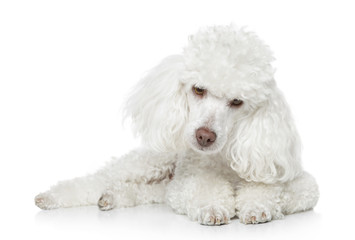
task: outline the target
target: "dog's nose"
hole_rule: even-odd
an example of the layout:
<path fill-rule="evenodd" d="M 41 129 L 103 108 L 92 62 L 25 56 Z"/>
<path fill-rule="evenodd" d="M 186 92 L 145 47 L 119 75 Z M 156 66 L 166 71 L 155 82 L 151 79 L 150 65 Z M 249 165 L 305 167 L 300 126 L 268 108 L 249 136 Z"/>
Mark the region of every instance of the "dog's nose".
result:
<path fill-rule="evenodd" d="M 196 130 L 196 138 L 199 145 L 203 147 L 207 147 L 211 145 L 215 142 L 216 138 L 216 134 L 208 129 L 203 127 Z"/>

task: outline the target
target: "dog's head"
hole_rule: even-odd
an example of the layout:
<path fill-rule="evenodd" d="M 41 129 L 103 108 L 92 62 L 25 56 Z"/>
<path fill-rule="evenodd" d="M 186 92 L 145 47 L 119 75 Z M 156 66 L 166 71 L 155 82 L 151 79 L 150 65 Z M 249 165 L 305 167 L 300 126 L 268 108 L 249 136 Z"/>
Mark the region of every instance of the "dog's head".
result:
<path fill-rule="evenodd" d="M 279 181 L 286 181 L 295 177 L 300 172 L 300 141 L 285 100 L 275 84 L 271 62 L 273 58 L 270 49 L 252 33 L 230 26 L 220 26 L 204 29 L 189 38 L 189 42 L 182 55 L 171 56 L 165 59 L 144 78 L 139 83 L 127 103 L 127 114 L 131 116 L 136 130 L 141 136 L 144 144 L 157 151 L 181 151 L 189 148 L 202 154 L 220 154 L 225 158 L 230 160 L 231 166 L 243 179 L 254 181 L 260 181 L 268 183 Z"/>

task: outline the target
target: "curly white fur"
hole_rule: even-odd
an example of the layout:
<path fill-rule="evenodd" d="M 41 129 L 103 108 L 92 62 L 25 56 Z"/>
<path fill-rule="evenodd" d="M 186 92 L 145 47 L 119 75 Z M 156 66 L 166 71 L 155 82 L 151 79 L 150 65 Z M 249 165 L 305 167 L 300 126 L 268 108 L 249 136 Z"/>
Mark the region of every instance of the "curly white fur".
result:
<path fill-rule="evenodd" d="M 35 201 L 40 208 L 47 209 L 85 205 L 98 204 L 101 210 L 108 210 L 117 207 L 126 207 L 140 204 L 166 202 L 178 213 L 188 215 L 191 219 L 207 225 L 218 225 L 228 223 L 232 217 L 236 216 L 244 223 L 259 223 L 282 218 L 284 214 L 289 214 L 313 208 L 318 200 L 318 187 L 313 177 L 302 170 L 300 158 L 300 140 L 287 104 L 274 80 L 271 63 L 273 57 L 269 48 L 254 34 L 230 25 L 205 28 L 189 38 L 189 42 L 182 55 L 174 55 L 165 59 L 139 82 L 127 103 L 126 116 L 132 118 L 136 133 L 140 135 L 145 146 L 111 162 L 103 169 L 92 175 L 67 181 L 61 182 L 47 191 L 36 196 Z M 196 137 L 196 130 L 203 128 L 215 133 L 217 139 L 209 146 L 200 145 Z M 237 107 L 230 104 L 235 99 L 240 99 L 244 103 Z M 196 87 L 204 90 L 203 96 L 196 95 L 194 91 Z"/>

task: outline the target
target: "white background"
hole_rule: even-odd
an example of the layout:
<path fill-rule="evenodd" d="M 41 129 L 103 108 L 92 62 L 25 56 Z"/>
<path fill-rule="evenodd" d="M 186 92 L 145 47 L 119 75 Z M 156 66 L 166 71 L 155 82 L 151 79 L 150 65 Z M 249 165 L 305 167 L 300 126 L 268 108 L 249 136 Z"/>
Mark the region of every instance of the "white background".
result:
<path fill-rule="evenodd" d="M 0 5 L 0 145 L 1 239 L 163 239 L 217 239 L 317 239 L 321 237 L 344 237 L 348 239 L 354 237 L 353 226 L 355 200 L 354 195 L 354 133 L 354 103 L 355 59 L 354 8 L 349 1 L 207 1 L 62 1 L 12 1 L 1 0 Z M 235 219 L 229 225 L 218 227 L 206 227 L 190 221 L 187 217 L 174 214 L 166 205 L 155 205 L 101 212 L 94 207 L 42 211 L 34 205 L 33 197 L 59 180 L 80 176 L 95 171 L 113 156 L 120 156 L 139 144 L 132 136 L 128 127 L 123 128 L 120 109 L 129 92 L 142 75 L 167 55 L 181 52 L 189 36 L 205 25 L 228 24 L 232 22 L 254 31 L 271 46 L 275 54 L 276 79 L 290 105 L 303 141 L 303 155 L 304 167 L 315 176 L 319 183 L 321 192 L 320 201 L 313 211 L 289 216 L 282 220 L 260 225 L 242 225 Z"/>

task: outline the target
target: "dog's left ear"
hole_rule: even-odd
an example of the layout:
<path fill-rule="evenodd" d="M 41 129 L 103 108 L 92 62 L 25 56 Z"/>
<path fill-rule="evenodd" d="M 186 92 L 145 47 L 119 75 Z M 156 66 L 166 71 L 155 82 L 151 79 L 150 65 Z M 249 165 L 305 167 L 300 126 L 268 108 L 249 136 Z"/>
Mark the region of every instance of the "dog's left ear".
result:
<path fill-rule="evenodd" d="M 231 166 L 238 174 L 241 177 L 248 181 L 262 182 L 267 183 L 285 182 L 294 179 L 301 171 L 301 164 L 300 160 L 301 146 L 299 137 L 286 101 L 275 85 L 269 98 L 266 102 L 247 117 L 237 122 L 233 133 L 233 136 L 227 147 L 227 155 L 231 160 Z"/>
<path fill-rule="evenodd" d="M 164 59 L 160 64 L 148 72 L 148 73 L 137 85 L 127 102 L 126 109 L 126 117 L 131 117 L 134 129 L 137 134 L 141 136 L 144 145 L 154 150 L 162 152 L 171 151 L 176 151 L 182 148 L 184 143 L 183 138 L 183 128 L 186 122 L 188 110 L 186 94 L 183 90 L 183 86 L 180 80 L 182 72 L 184 68 L 183 59 L 181 55 L 174 55 Z"/>

